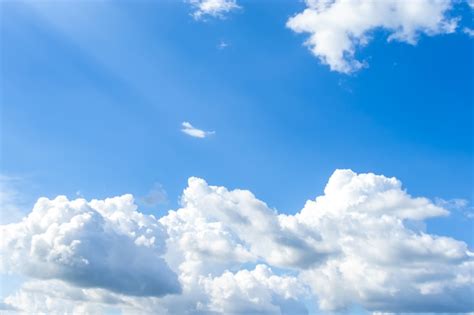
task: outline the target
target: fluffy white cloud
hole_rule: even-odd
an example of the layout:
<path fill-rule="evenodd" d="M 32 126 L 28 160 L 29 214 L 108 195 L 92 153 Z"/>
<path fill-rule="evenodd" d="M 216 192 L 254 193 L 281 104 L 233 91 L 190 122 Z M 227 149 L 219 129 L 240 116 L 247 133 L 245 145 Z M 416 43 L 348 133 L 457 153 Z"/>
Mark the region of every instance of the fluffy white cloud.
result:
<path fill-rule="evenodd" d="M 161 257 L 165 249 L 164 244 L 165 234 L 155 218 L 138 213 L 131 194 L 104 200 L 93 200 L 89 203 L 82 199 L 70 201 L 62 195 L 53 200 L 39 198 L 31 213 L 20 222 L 1 226 L 1 262 L 2 270 L 19 273 L 36 279 L 59 279 L 80 287 L 95 287 L 126 294 L 141 296 L 157 296 L 181 291 L 176 276 L 169 268 Z"/>
<path fill-rule="evenodd" d="M 204 291 L 208 294 L 210 301 L 207 307 L 212 311 L 225 314 L 272 314 L 287 313 L 287 309 L 286 305 L 292 304 L 293 308 L 288 310 L 288 314 L 304 314 L 307 312 L 302 305 L 298 305 L 295 309 L 295 301 L 305 295 L 306 291 L 302 283 L 294 277 L 288 276 L 281 277 L 273 274 L 272 270 L 268 266 L 262 265 L 257 265 L 253 271 L 243 270 L 239 271 L 235 274 L 228 271 L 224 272 L 221 276 L 213 278 L 204 279 Z"/>
<path fill-rule="evenodd" d="M 302 211 L 295 216 L 299 223 L 319 230 L 325 242 L 335 244 L 339 253 L 330 257 L 321 265 L 301 271 L 300 277 L 306 280 L 319 300 L 321 308 L 327 310 L 340 310 L 355 303 L 371 311 L 398 312 L 464 312 L 473 310 L 474 304 L 469 297 L 473 292 L 473 283 L 474 253 L 469 250 L 466 244 L 450 238 L 414 232 L 406 227 L 407 220 L 420 220 L 441 215 L 447 215 L 447 211 L 433 204 L 425 198 L 413 198 L 404 192 L 398 180 L 370 174 L 357 175 L 350 171 L 339 170 L 333 174 L 326 187 L 324 195 L 307 203 Z"/>
<path fill-rule="evenodd" d="M 58 280 L 36 280 L 25 282 L 19 290 L 5 299 L 5 305 L 11 309 L 30 314 L 102 314 L 108 311 L 119 310 L 126 314 L 214 314 L 218 313 L 233 314 L 297 314 L 307 314 L 305 307 L 297 300 L 308 293 L 305 288 L 296 277 L 275 275 L 267 265 L 258 265 L 252 270 L 241 270 L 235 273 L 227 271 L 218 277 L 202 277 L 197 291 L 188 291 L 180 295 L 170 295 L 163 298 L 129 296 L 95 288 L 79 288 Z"/>
<path fill-rule="evenodd" d="M 323 195 L 307 202 L 303 209 L 294 215 L 279 214 L 246 190 L 229 190 L 223 187 L 211 186 L 200 178 L 190 178 L 182 197 L 181 207 L 156 220 L 138 213 L 130 195 L 99 201 L 67 201 L 62 197 L 52 200 L 40 199 L 30 215 L 20 223 L 2 227 L 6 241 L 1 245 L 6 268 L 39 279 L 25 284 L 19 291 L 6 299 L 5 304 L 29 311 L 43 309 L 50 313 L 65 307 L 70 312 L 80 312 L 73 307 L 99 311 L 112 307 L 135 313 L 205 314 L 209 313 L 244 314 L 252 313 L 271 314 L 305 314 L 308 301 L 327 311 L 342 311 L 355 304 L 374 312 L 466 312 L 474 310 L 474 303 L 471 298 L 474 291 L 474 254 L 464 242 L 411 229 L 412 224 L 433 217 L 448 215 L 448 211 L 427 199 L 409 196 L 397 179 L 371 174 L 357 174 L 349 170 L 337 170 L 330 178 Z M 127 266 L 128 288 L 84 266 L 84 259 L 103 273 L 123 276 L 118 264 Z M 140 282 L 147 285 L 169 289 L 147 294 L 133 285 Z M 168 281 L 174 273 L 178 275 L 181 293 L 171 290 Z M 96 212 L 101 230 L 84 220 Z M 76 279 L 87 271 L 87 284 Z M 91 243 L 97 244 L 109 254 L 98 251 Z M 48 305 L 40 304 L 41 299 L 48 301 Z M 121 252 L 114 243 L 125 249 Z"/>
<path fill-rule="evenodd" d="M 356 48 L 367 44 L 370 40 L 371 32 L 378 29 L 383 29 L 389 33 L 388 41 L 395 40 L 415 45 L 420 34 L 431 35 L 454 32 L 457 25 L 457 19 L 447 17 L 447 13 L 453 4 L 451 0 L 419 0 L 407 1 L 393 0 L 373 1 L 351 0 L 306 0 L 307 8 L 289 19 L 286 26 L 298 33 L 309 33 L 309 37 L 305 43 L 310 48 L 311 52 L 334 71 L 348 73 L 356 71 L 364 67 L 365 63 L 355 59 Z"/>
<path fill-rule="evenodd" d="M 206 16 L 209 16 L 222 18 L 228 13 L 232 11 L 240 8 L 235 0 L 189 0 L 189 2 L 195 10 L 192 14 L 195 19 L 201 19 Z"/>
<path fill-rule="evenodd" d="M 169 253 L 176 249 L 185 256 L 171 255 L 182 259 L 181 274 L 190 276 L 202 274 L 219 274 L 226 269 L 238 267 L 242 263 L 265 261 L 272 265 L 285 268 L 308 266 L 316 263 L 325 258 L 332 250 L 332 245 L 320 242 L 320 234 L 315 230 L 305 230 L 304 239 L 298 235 L 301 231 L 291 230 L 291 224 L 283 225 L 279 223 L 281 219 L 275 211 L 259 200 L 250 191 L 237 189 L 229 192 L 225 187 L 209 186 L 204 180 L 197 178 L 190 178 L 182 197 L 183 208 L 171 212 L 160 220 L 169 234 L 168 243 Z M 173 261 L 172 265 L 177 265 L 181 262 Z"/>
<path fill-rule="evenodd" d="M 214 131 L 205 131 L 194 127 L 191 123 L 187 122 L 183 122 L 181 131 L 186 134 L 193 137 L 200 138 L 204 138 L 215 133 Z"/>
<path fill-rule="evenodd" d="M 6 305 L 14 306 L 11 310 L 18 310 L 25 313 L 34 314 L 97 314 L 104 313 L 106 301 L 112 304 L 116 302 L 106 291 L 95 289 L 82 289 L 67 285 L 66 283 L 56 280 L 33 280 L 23 284 L 20 290 L 5 299 Z"/>

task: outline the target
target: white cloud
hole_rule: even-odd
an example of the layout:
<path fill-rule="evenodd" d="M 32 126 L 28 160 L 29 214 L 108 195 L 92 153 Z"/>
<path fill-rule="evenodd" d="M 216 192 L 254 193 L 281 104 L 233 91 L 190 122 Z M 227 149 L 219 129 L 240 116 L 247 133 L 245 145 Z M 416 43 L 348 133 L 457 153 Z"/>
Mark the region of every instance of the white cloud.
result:
<path fill-rule="evenodd" d="M 236 0 L 189 0 L 189 2 L 194 9 L 195 10 L 192 15 L 195 19 L 201 19 L 207 16 L 222 18 L 227 14 L 232 11 L 236 10 L 240 8 Z"/>
<path fill-rule="evenodd" d="M 218 49 L 221 50 L 226 49 L 229 45 L 229 43 L 225 42 L 227 41 L 221 40 L 217 46 Z"/>
<path fill-rule="evenodd" d="M 464 27 L 463 30 L 463 32 L 469 36 L 470 37 L 474 37 L 474 29 L 468 28 L 469 27 Z"/>
<path fill-rule="evenodd" d="M 297 278 L 290 276 L 276 276 L 269 267 L 265 265 L 257 265 L 253 271 L 241 270 L 236 273 L 232 273 L 227 271 L 218 277 L 204 279 L 204 290 L 210 298 L 210 302 L 207 306 L 208 310 L 224 314 L 273 314 L 284 313 L 285 307 L 282 302 L 288 304 L 300 298 L 306 293 L 305 287 Z M 297 310 L 305 308 L 299 305 L 299 309 L 293 309 L 289 314 L 304 314 L 307 312 L 298 312 Z M 275 300 L 275 296 L 281 298 Z"/>
<path fill-rule="evenodd" d="M 325 194 L 307 203 L 301 212 L 296 215 L 297 222 L 319 230 L 324 241 L 334 244 L 339 250 L 338 255 L 333 255 L 317 268 L 309 268 L 300 273 L 301 279 L 307 279 L 314 293 L 319 299 L 321 308 L 327 310 L 341 310 L 355 303 L 371 311 L 398 312 L 457 312 L 473 310 L 474 305 L 468 296 L 472 293 L 474 280 L 470 272 L 474 266 L 471 252 L 465 243 L 449 238 L 414 232 L 405 226 L 407 220 L 419 220 L 447 214 L 447 211 L 435 205 L 425 198 L 413 198 L 403 190 L 398 180 L 370 174 L 357 175 L 350 171 L 339 170 L 332 175 L 325 189 Z"/>
<path fill-rule="evenodd" d="M 206 131 L 196 128 L 193 126 L 188 122 L 183 122 L 181 131 L 186 134 L 193 137 L 199 138 L 203 138 L 216 133 L 213 131 Z"/>
<path fill-rule="evenodd" d="M 357 48 L 367 45 L 370 41 L 373 31 L 380 29 L 388 31 L 388 41 L 395 40 L 415 45 L 420 34 L 433 35 L 454 32 L 457 25 L 457 19 L 447 17 L 447 13 L 453 4 L 451 0 L 421 0 L 405 1 L 395 0 L 373 1 L 347 0 L 306 0 L 307 8 L 289 19 L 286 26 L 298 33 L 309 33 L 309 37 L 305 43 L 316 57 L 320 59 L 323 64 L 327 64 L 331 70 L 344 73 L 350 73 L 358 70 L 366 66 L 365 62 L 357 60 L 355 56 Z"/>
<path fill-rule="evenodd" d="M 440 198 L 436 198 L 435 201 L 438 205 L 453 212 L 456 212 L 464 216 L 469 219 L 474 219 L 474 208 L 467 199 L 460 199 L 458 198 L 447 200 Z"/>
<path fill-rule="evenodd" d="M 38 279 L 27 283 L 16 293 L 6 299 L 5 304 L 31 312 L 41 309 L 50 314 L 56 309 L 80 312 L 74 306 L 102 312 L 107 307 L 120 308 L 123 312 L 173 314 L 191 313 L 262 314 L 304 314 L 309 300 L 322 310 L 342 312 L 355 304 L 374 312 L 466 312 L 474 310 L 474 303 L 471 298 L 474 291 L 474 253 L 461 241 L 410 229 L 409 223 L 449 214 L 447 210 L 425 198 L 411 197 L 397 179 L 371 174 L 357 174 L 349 170 L 337 170 L 330 178 L 322 196 L 307 202 L 302 210 L 294 215 L 279 214 L 246 190 L 229 190 L 223 187 L 209 185 L 202 179 L 191 177 L 181 199 L 181 207 L 156 220 L 138 213 L 130 195 L 99 201 L 67 201 L 62 197 L 52 200 L 40 199 L 31 214 L 20 223 L 3 226 L 2 261 L 8 271 L 19 272 Z M 136 278 L 142 283 L 155 282 L 163 289 L 156 294 L 145 294 L 136 287 L 132 291 Z M 93 273 L 95 269 L 127 279 L 128 289 L 104 276 Z M 181 293 L 172 290 L 165 279 L 174 273 L 178 276 Z M 86 283 L 76 279 L 87 271 Z M 84 267 L 84 260 L 88 260 L 93 268 Z M 126 272 L 118 266 L 127 266 Z"/>
<path fill-rule="evenodd" d="M 82 199 L 70 201 L 65 196 L 60 196 L 53 200 L 39 198 L 31 213 L 20 222 L 1 226 L 1 266 L 4 271 L 19 273 L 29 277 L 40 279 L 59 279 L 79 287 L 96 287 L 130 295 L 157 296 L 181 291 L 176 276 L 169 268 L 161 257 L 164 250 L 165 233 L 155 218 L 137 212 L 131 195 L 101 200 L 93 200 L 89 203 Z"/>
<path fill-rule="evenodd" d="M 70 286 L 63 282 L 58 280 L 32 280 L 23 284 L 20 290 L 5 299 L 6 305 L 16 305 L 19 310 L 26 313 L 33 314 L 37 314 L 41 313 L 46 314 L 97 314 L 104 313 L 106 303 L 102 303 L 108 299 L 111 305 L 114 301 L 107 296 L 107 292 L 95 289 L 82 289 Z"/>

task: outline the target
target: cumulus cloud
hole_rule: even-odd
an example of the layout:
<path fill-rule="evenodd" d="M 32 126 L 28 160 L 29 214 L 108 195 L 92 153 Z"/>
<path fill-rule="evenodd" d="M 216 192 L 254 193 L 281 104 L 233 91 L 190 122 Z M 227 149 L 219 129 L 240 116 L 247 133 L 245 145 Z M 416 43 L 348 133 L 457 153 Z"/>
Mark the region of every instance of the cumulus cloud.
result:
<path fill-rule="evenodd" d="M 448 17 L 447 13 L 453 5 L 453 1 L 447 0 L 426 0 L 404 1 L 395 0 L 373 1 L 349 0 L 306 0 L 306 9 L 287 20 L 287 27 L 298 33 L 308 33 L 309 37 L 305 43 L 311 51 L 323 64 L 327 64 L 331 70 L 344 73 L 350 73 L 365 67 L 366 63 L 355 58 L 357 48 L 367 45 L 370 41 L 373 32 L 380 29 L 388 32 L 388 41 L 394 40 L 408 43 L 413 45 L 417 43 L 420 34 L 432 35 L 455 32 L 457 24 L 457 19 Z"/>
<path fill-rule="evenodd" d="M 191 15 L 196 19 L 201 19 L 207 16 L 222 18 L 230 12 L 240 8 L 236 0 L 189 0 L 189 2 L 195 11 Z"/>
<path fill-rule="evenodd" d="M 191 123 L 187 122 L 183 122 L 181 131 L 186 134 L 193 137 L 200 138 L 204 138 L 215 133 L 214 131 L 205 131 L 194 127 Z"/>
<path fill-rule="evenodd" d="M 302 210 L 293 215 L 280 214 L 248 191 L 208 185 L 202 178 L 190 178 L 182 196 L 180 207 L 157 220 L 138 212 L 131 196 L 127 195 L 102 201 L 66 200 L 63 196 L 53 200 L 40 199 L 29 216 L 19 223 L 2 226 L 2 261 L 6 270 L 20 273 L 37 279 L 27 283 L 4 301 L 7 305 L 27 311 L 43 309 L 51 313 L 56 308 L 79 313 L 81 309 L 97 310 L 99 314 L 109 306 L 136 313 L 205 314 L 219 313 L 232 314 L 305 314 L 308 302 L 325 311 L 343 311 L 356 304 L 372 312 L 473 312 L 474 304 L 471 298 L 474 293 L 474 254 L 464 242 L 411 229 L 410 223 L 447 215 L 448 211 L 441 204 L 422 197 L 414 197 L 408 194 L 398 179 L 372 174 L 357 174 L 349 170 L 337 170 L 330 178 L 322 195 L 306 202 Z M 112 275 L 126 277 L 127 287 L 113 279 Z M 77 280 L 83 274 L 90 275 L 84 280 Z M 179 287 L 172 281 L 176 273 Z M 38 301 L 45 300 L 51 301 L 43 305 Z M 100 276 L 93 270 L 102 270 Z"/>
<path fill-rule="evenodd" d="M 208 306 L 209 310 L 224 314 L 267 314 L 286 313 L 287 308 L 281 302 L 288 304 L 298 299 L 305 294 L 305 289 L 302 283 L 294 277 L 288 276 L 281 277 L 273 274 L 272 270 L 267 265 L 257 265 L 253 271 L 243 270 L 233 273 L 226 271 L 221 276 L 209 279 L 204 279 L 204 290 L 210 298 L 210 302 Z M 291 309 L 288 314 L 304 314 L 306 313 L 303 307 L 299 305 L 298 309 Z M 276 295 L 281 299 L 275 299 Z"/>
<path fill-rule="evenodd" d="M 19 273 L 29 277 L 40 279 L 59 279 L 79 287 L 95 287 L 130 295 L 145 296 L 158 296 L 181 291 L 175 275 L 160 256 L 164 251 L 165 232 L 155 218 L 138 213 L 131 194 L 104 200 L 93 200 L 89 203 L 82 199 L 70 201 L 62 195 L 53 200 L 43 198 L 38 200 L 31 213 L 20 222 L 1 226 L 1 270 Z"/>
<path fill-rule="evenodd" d="M 106 303 L 102 303 L 108 300 L 109 304 L 113 304 L 115 301 L 107 297 L 106 291 L 102 291 L 95 289 L 83 289 L 70 286 L 63 282 L 58 280 L 34 280 L 26 282 L 22 285 L 21 289 L 6 298 L 5 303 L 8 306 L 17 305 L 19 310 L 26 313 L 35 314 L 95 314 L 104 313 Z"/>

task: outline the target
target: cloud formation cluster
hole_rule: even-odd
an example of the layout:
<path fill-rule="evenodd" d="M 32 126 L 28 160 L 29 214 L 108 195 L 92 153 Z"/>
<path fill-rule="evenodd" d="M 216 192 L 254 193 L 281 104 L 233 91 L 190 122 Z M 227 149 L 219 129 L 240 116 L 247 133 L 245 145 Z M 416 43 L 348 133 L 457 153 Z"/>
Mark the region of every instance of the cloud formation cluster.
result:
<path fill-rule="evenodd" d="M 5 300 L 6 304 L 29 312 L 40 310 L 50 312 L 66 309 L 71 312 L 99 310 L 112 307 L 135 313 L 208 314 L 214 313 L 237 314 L 306 314 L 308 304 L 325 311 L 343 311 L 356 304 L 372 312 L 466 312 L 474 310 L 474 303 L 471 298 L 474 291 L 474 254 L 465 243 L 448 237 L 432 235 L 409 227 L 428 218 L 447 215 L 448 211 L 427 199 L 409 196 L 397 179 L 371 174 L 357 174 L 349 170 L 336 170 L 329 180 L 322 196 L 307 202 L 302 210 L 293 215 L 279 214 L 248 191 L 208 185 L 203 179 L 190 178 L 182 196 L 181 207 L 158 219 L 139 213 L 130 195 L 88 202 L 81 199 L 70 201 L 63 197 L 38 200 L 31 214 L 18 223 L 2 226 L 1 254 L 4 270 L 25 275 L 33 279 Z"/>
<path fill-rule="evenodd" d="M 405 1 L 395 0 L 373 1 L 349 0 L 306 0 L 306 7 L 304 11 L 297 14 L 288 20 L 287 27 L 298 33 L 308 33 L 309 37 L 305 43 L 316 57 L 320 59 L 323 64 L 327 64 L 331 70 L 344 73 L 351 73 L 362 68 L 367 65 L 355 58 L 356 49 L 369 43 L 373 32 L 382 29 L 388 33 L 388 41 L 394 40 L 415 45 L 420 34 L 432 35 L 455 32 L 457 24 L 457 19 L 448 17 L 447 13 L 453 5 L 453 0 L 423 0 Z"/>
<path fill-rule="evenodd" d="M 310 50 L 312 54 L 333 71 L 349 74 L 368 66 L 367 61 L 356 59 L 356 53 L 358 49 L 367 45 L 371 40 L 375 33 L 380 31 L 387 35 L 387 42 L 396 41 L 416 45 L 420 35 L 434 36 L 435 35 L 452 33 L 456 31 L 461 17 L 450 14 L 454 6 L 464 2 L 452 0 L 417 0 L 411 1 L 389 0 L 377 1 L 355 0 L 304 0 L 306 8 L 288 19 L 286 26 L 297 33 L 304 33 L 309 35 L 304 43 Z M 192 16 L 197 20 L 205 18 L 206 16 L 224 18 L 228 13 L 240 8 L 236 0 L 188 0 L 194 10 Z M 470 27 L 461 27 L 462 32 L 472 37 L 474 32 Z M 473 9 L 473 2 L 469 0 L 465 3 Z"/>

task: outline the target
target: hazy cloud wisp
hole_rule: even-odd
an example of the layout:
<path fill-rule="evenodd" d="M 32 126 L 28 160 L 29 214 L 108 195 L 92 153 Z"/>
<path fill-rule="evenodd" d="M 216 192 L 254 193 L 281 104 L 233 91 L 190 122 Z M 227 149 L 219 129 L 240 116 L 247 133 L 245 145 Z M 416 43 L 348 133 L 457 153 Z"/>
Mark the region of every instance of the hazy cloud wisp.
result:
<path fill-rule="evenodd" d="M 194 9 L 195 10 L 192 14 L 193 17 L 198 20 L 202 19 L 208 16 L 220 18 L 224 18 L 226 14 L 232 11 L 236 10 L 240 8 L 236 0 L 189 0 L 189 2 Z"/>
<path fill-rule="evenodd" d="M 181 131 L 186 134 L 193 137 L 200 138 L 205 138 L 213 134 L 215 134 L 215 131 L 205 131 L 197 128 L 192 125 L 191 123 L 187 122 L 183 122 Z"/>

